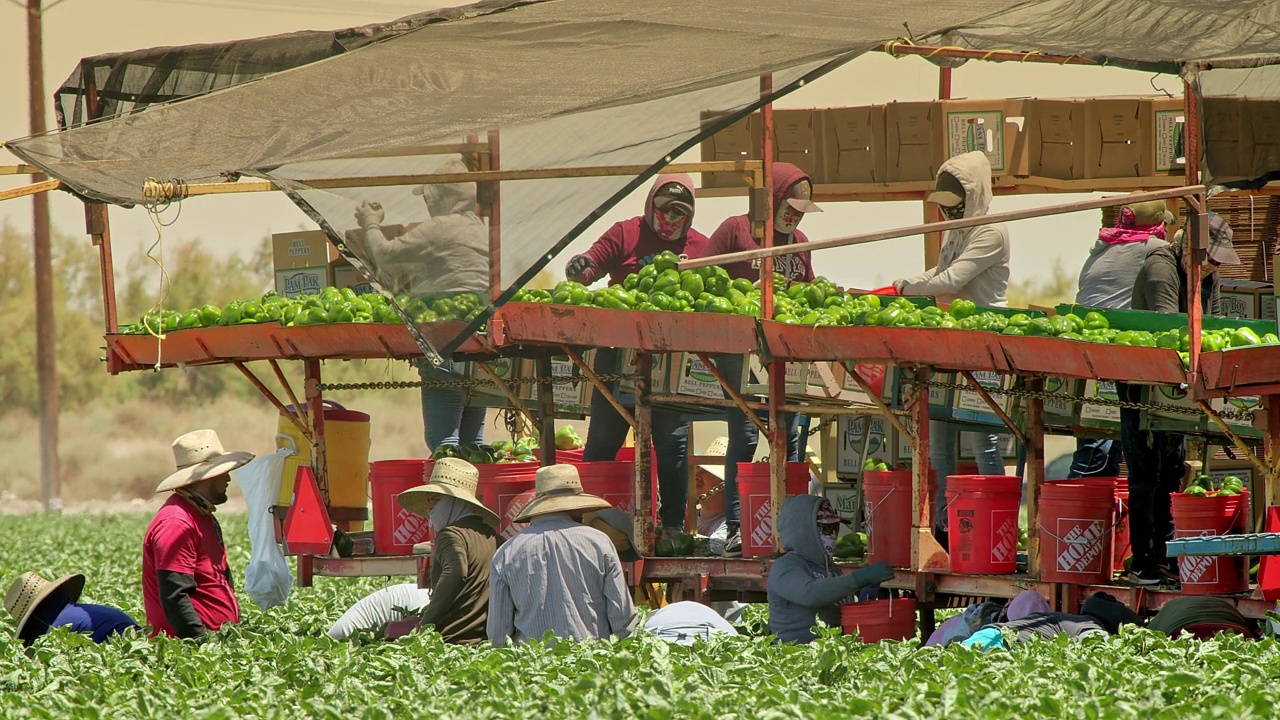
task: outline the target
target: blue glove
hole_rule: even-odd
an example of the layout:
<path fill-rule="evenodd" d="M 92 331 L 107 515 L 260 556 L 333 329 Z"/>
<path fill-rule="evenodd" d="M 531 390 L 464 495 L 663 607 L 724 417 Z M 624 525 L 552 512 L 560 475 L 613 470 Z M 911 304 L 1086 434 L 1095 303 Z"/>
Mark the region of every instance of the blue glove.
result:
<path fill-rule="evenodd" d="M 568 278 L 572 279 L 583 276 L 588 270 L 594 267 L 594 263 L 586 255 L 576 255 L 567 263 L 565 271 Z"/>
<path fill-rule="evenodd" d="M 896 576 L 893 571 L 886 562 L 879 562 L 856 571 L 851 574 L 858 588 L 866 586 L 875 586 L 892 579 Z"/>

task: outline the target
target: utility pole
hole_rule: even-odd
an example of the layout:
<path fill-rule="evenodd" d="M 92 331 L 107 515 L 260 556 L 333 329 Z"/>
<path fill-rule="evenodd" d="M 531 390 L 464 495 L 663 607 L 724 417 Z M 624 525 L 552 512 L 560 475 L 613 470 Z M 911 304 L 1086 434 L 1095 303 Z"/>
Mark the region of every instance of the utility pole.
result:
<path fill-rule="evenodd" d="M 41 483 L 42 497 L 46 512 L 59 512 L 61 508 L 58 445 L 59 407 L 59 392 L 56 357 L 56 332 L 54 310 L 49 206 L 47 193 L 38 193 L 33 196 L 33 252 L 35 272 L 36 333 L 36 366 L 38 379 Z M 46 106 L 43 75 L 42 0 L 27 0 L 27 12 L 30 134 L 35 135 L 46 131 Z M 47 178 L 42 175 L 35 175 L 32 182 L 40 182 Z"/>

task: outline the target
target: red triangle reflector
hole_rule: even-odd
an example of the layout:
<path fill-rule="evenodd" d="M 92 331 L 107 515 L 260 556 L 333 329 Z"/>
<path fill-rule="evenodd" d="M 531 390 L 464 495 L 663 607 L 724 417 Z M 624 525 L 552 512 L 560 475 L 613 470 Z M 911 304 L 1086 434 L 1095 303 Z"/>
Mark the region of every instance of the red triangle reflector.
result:
<path fill-rule="evenodd" d="M 295 481 L 294 500 L 287 513 L 284 526 L 284 539 L 288 554 L 328 555 L 331 549 L 334 535 L 333 527 L 311 466 L 299 466 Z"/>

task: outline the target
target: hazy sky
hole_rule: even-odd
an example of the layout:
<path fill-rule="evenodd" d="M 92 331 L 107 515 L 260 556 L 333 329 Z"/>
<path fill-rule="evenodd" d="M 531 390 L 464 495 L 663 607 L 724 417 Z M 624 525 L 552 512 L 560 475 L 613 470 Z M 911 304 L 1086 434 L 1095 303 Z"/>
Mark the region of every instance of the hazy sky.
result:
<path fill-rule="evenodd" d="M 457 4 L 450 2 L 383 0 L 355 2 L 336 0 L 61 0 L 45 14 L 46 96 L 51 94 L 83 56 L 159 46 L 212 42 L 308 29 L 330 29 L 393 19 L 416 11 Z M 954 72 L 954 97 L 1051 97 L 1153 93 L 1152 84 L 1179 95 L 1182 87 L 1178 78 L 1106 68 L 970 63 Z M 281 194 L 200 197 L 185 203 L 178 223 L 165 230 L 166 243 L 195 237 L 228 252 L 245 251 L 268 233 L 311 227 L 309 220 Z M 938 70 L 921 58 L 893 59 L 873 52 L 787 98 L 782 107 L 821 107 L 932 99 L 936 93 Z M 1046 275 L 1056 260 L 1075 275 L 1096 236 L 1100 213 L 1093 211 L 1070 216 L 1018 222 L 1011 227 L 1014 280 Z M 815 255 L 816 271 L 846 285 L 867 287 L 921 271 L 923 255 L 920 238 L 908 238 L 864 246 L 824 251 Z M 0 61 L 8 69 L 0 78 L 0 137 L 10 139 L 28 135 L 25 18 L 18 0 L 0 1 Z M 923 213 L 919 203 L 826 203 L 824 213 L 806 218 L 802 227 L 812 240 L 918 223 Z M 155 233 L 143 210 L 110 210 L 117 263 L 155 239 Z M 709 234 L 725 216 L 746 212 L 746 198 L 699 200 L 695 226 Z M 552 265 L 557 274 L 570 254 L 581 251 L 614 221 L 640 213 L 642 192 L 626 201 Z M 83 233 L 83 207 L 69 196 L 58 192 L 52 205 L 54 226 L 66 232 Z M 993 212 L 1067 201 L 1079 196 L 997 197 Z M 0 203 L 0 222 L 29 228 L 30 201 L 17 200 Z M 15 163 L 16 157 L 3 152 L 0 163 Z M 23 182 L 5 178 L 2 188 Z"/>

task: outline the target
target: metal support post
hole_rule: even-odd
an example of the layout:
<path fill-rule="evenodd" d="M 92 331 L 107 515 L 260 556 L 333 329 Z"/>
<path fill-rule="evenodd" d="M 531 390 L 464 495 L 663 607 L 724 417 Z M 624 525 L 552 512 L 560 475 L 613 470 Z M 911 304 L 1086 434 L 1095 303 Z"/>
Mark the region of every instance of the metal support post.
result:
<path fill-rule="evenodd" d="M 915 373 L 915 385 L 909 408 L 915 421 L 916 429 L 911 443 L 913 456 L 912 499 L 913 515 L 911 549 L 911 566 L 914 571 L 944 570 L 949 567 L 949 559 L 946 552 L 938 543 L 933 534 L 933 519 L 930 511 L 931 479 L 934 473 L 929 458 L 929 388 L 926 384 L 932 372 L 927 368 L 916 368 Z M 918 586 L 925 582 L 925 577 L 917 575 Z"/>
<path fill-rule="evenodd" d="M 312 445 L 312 464 L 316 477 L 318 487 L 326 506 L 330 506 L 323 399 L 320 389 L 321 379 L 320 360 L 308 358 L 305 362 L 305 395 L 308 406 L 312 429 L 310 437 Z"/>
<path fill-rule="evenodd" d="M 655 545 L 654 509 L 652 499 L 653 492 L 651 418 L 651 393 L 652 355 L 641 352 L 636 354 L 635 405 L 635 489 L 634 505 L 635 509 L 634 526 L 639 555 L 646 557 L 653 557 Z"/>
<path fill-rule="evenodd" d="M 1037 395 L 1027 397 L 1027 410 L 1028 426 L 1025 439 L 1027 483 L 1026 495 L 1027 519 L 1027 541 L 1028 571 L 1031 577 L 1039 579 L 1040 573 L 1039 561 L 1040 525 L 1040 496 L 1045 474 L 1043 408 L 1043 399 Z M 1033 393 L 1042 393 L 1044 388 L 1044 378 L 1034 377 L 1026 379 L 1027 390 Z"/>
<path fill-rule="evenodd" d="M 1264 488 L 1266 506 L 1273 506 L 1280 505 L 1280 485 L 1277 481 L 1280 470 L 1280 395 L 1267 395 L 1262 398 L 1262 402 L 1265 409 L 1264 454 L 1268 470 L 1264 476 Z"/>
<path fill-rule="evenodd" d="M 538 400 L 540 442 L 543 466 L 548 466 L 556 464 L 555 423 L 554 387 L 548 381 L 552 376 L 552 363 L 549 354 L 536 358 L 536 376 L 538 380 L 536 396 Z"/>
<path fill-rule="evenodd" d="M 768 365 L 769 389 L 769 425 L 772 431 L 766 436 L 770 438 L 771 500 L 771 523 L 774 549 L 777 553 L 782 551 L 779 538 L 778 515 L 787 494 L 788 433 L 789 425 L 784 419 L 781 406 L 784 401 L 786 384 L 786 362 L 775 360 Z"/>

